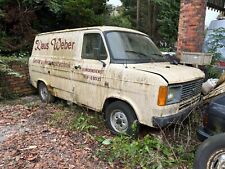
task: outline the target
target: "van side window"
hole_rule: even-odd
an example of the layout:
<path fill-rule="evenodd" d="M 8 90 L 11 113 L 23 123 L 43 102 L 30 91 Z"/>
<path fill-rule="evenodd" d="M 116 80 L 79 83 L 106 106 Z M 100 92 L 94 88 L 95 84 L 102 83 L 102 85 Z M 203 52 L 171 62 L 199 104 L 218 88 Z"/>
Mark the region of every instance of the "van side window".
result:
<path fill-rule="evenodd" d="M 84 59 L 104 60 L 107 58 L 107 54 L 105 48 L 101 35 L 96 33 L 91 33 L 89 34 L 84 34 L 83 40 L 82 57 Z"/>

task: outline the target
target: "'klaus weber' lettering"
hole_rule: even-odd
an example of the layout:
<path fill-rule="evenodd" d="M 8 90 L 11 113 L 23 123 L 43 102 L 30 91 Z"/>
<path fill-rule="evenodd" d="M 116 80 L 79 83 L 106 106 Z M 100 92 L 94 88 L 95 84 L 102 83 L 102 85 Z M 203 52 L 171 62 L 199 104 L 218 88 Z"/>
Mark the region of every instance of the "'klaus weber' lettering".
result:
<path fill-rule="evenodd" d="M 51 42 L 51 46 L 52 45 L 54 50 L 61 50 L 65 49 L 66 51 L 68 49 L 69 50 L 74 48 L 75 42 L 67 42 L 66 40 L 62 40 L 61 38 L 56 39 L 55 37 Z"/>
<path fill-rule="evenodd" d="M 65 39 L 59 38 L 55 38 L 51 40 L 51 43 L 50 43 L 53 48 L 53 50 L 73 50 L 75 45 L 75 42 L 68 41 Z M 36 40 L 35 42 L 36 46 L 35 45 L 35 50 L 48 50 L 49 48 L 49 43 L 45 43 L 40 40 Z"/>

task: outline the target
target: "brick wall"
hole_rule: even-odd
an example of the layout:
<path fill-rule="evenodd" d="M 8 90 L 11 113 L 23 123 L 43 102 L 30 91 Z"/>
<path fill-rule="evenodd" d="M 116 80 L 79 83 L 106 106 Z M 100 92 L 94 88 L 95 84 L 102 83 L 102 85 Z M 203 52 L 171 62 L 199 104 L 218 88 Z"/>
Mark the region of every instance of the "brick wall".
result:
<path fill-rule="evenodd" d="M 2 92 L 0 89 L 0 95 L 6 95 L 8 94 L 4 92 L 8 92 L 10 96 L 10 94 L 15 94 L 20 96 L 25 95 L 27 95 L 35 93 L 36 90 L 29 84 L 29 78 L 28 63 L 20 60 L 14 61 L 13 60 L 8 62 L 7 63 L 8 67 L 14 71 L 12 72 L 17 72 L 19 76 L 11 75 L 7 75 L 3 77 L 0 77 L 1 83 L 5 83 L 2 85 Z"/>
<path fill-rule="evenodd" d="M 177 52 L 179 56 L 182 51 L 187 52 L 201 52 L 204 39 L 205 16 L 206 12 L 206 0 L 181 0 L 180 16 L 179 23 L 177 51 Z"/>

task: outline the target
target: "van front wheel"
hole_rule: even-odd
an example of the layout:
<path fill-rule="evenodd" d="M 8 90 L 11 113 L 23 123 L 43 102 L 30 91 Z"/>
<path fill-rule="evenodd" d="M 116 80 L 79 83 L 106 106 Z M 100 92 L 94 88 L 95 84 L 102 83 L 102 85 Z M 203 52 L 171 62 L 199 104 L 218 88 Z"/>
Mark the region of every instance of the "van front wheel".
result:
<path fill-rule="evenodd" d="M 52 96 L 48 90 L 47 86 L 42 82 L 40 82 L 38 86 L 39 94 L 41 101 L 45 103 L 50 103 L 54 102 L 55 98 L 56 97 Z"/>
<path fill-rule="evenodd" d="M 112 103 L 107 107 L 106 108 L 106 124 L 113 134 L 127 134 L 132 136 L 136 136 L 138 134 L 139 130 L 139 124 L 136 116 L 135 113 L 131 107 L 127 104 L 121 101 L 117 101 Z"/>

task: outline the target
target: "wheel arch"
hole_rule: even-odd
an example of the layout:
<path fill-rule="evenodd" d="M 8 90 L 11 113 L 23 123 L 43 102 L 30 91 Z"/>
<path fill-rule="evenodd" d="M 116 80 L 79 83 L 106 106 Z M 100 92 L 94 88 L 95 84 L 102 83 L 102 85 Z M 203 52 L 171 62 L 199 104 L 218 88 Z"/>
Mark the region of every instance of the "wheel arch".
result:
<path fill-rule="evenodd" d="M 51 87 L 49 83 L 43 79 L 38 79 L 37 82 L 36 86 L 37 84 L 37 90 L 39 86 L 39 85 L 41 82 L 45 84 L 46 85 L 49 92 L 53 95 L 54 95 L 53 88 L 54 87 Z"/>
<path fill-rule="evenodd" d="M 134 112 L 137 119 L 139 122 L 139 118 L 138 114 L 131 101 L 126 100 L 128 99 L 124 99 L 117 97 L 109 97 L 105 99 L 105 101 L 103 105 L 102 112 L 104 113 L 104 117 L 105 117 L 105 113 L 106 107 L 112 103 L 117 101 L 121 101 L 125 103 L 131 107 Z"/>

